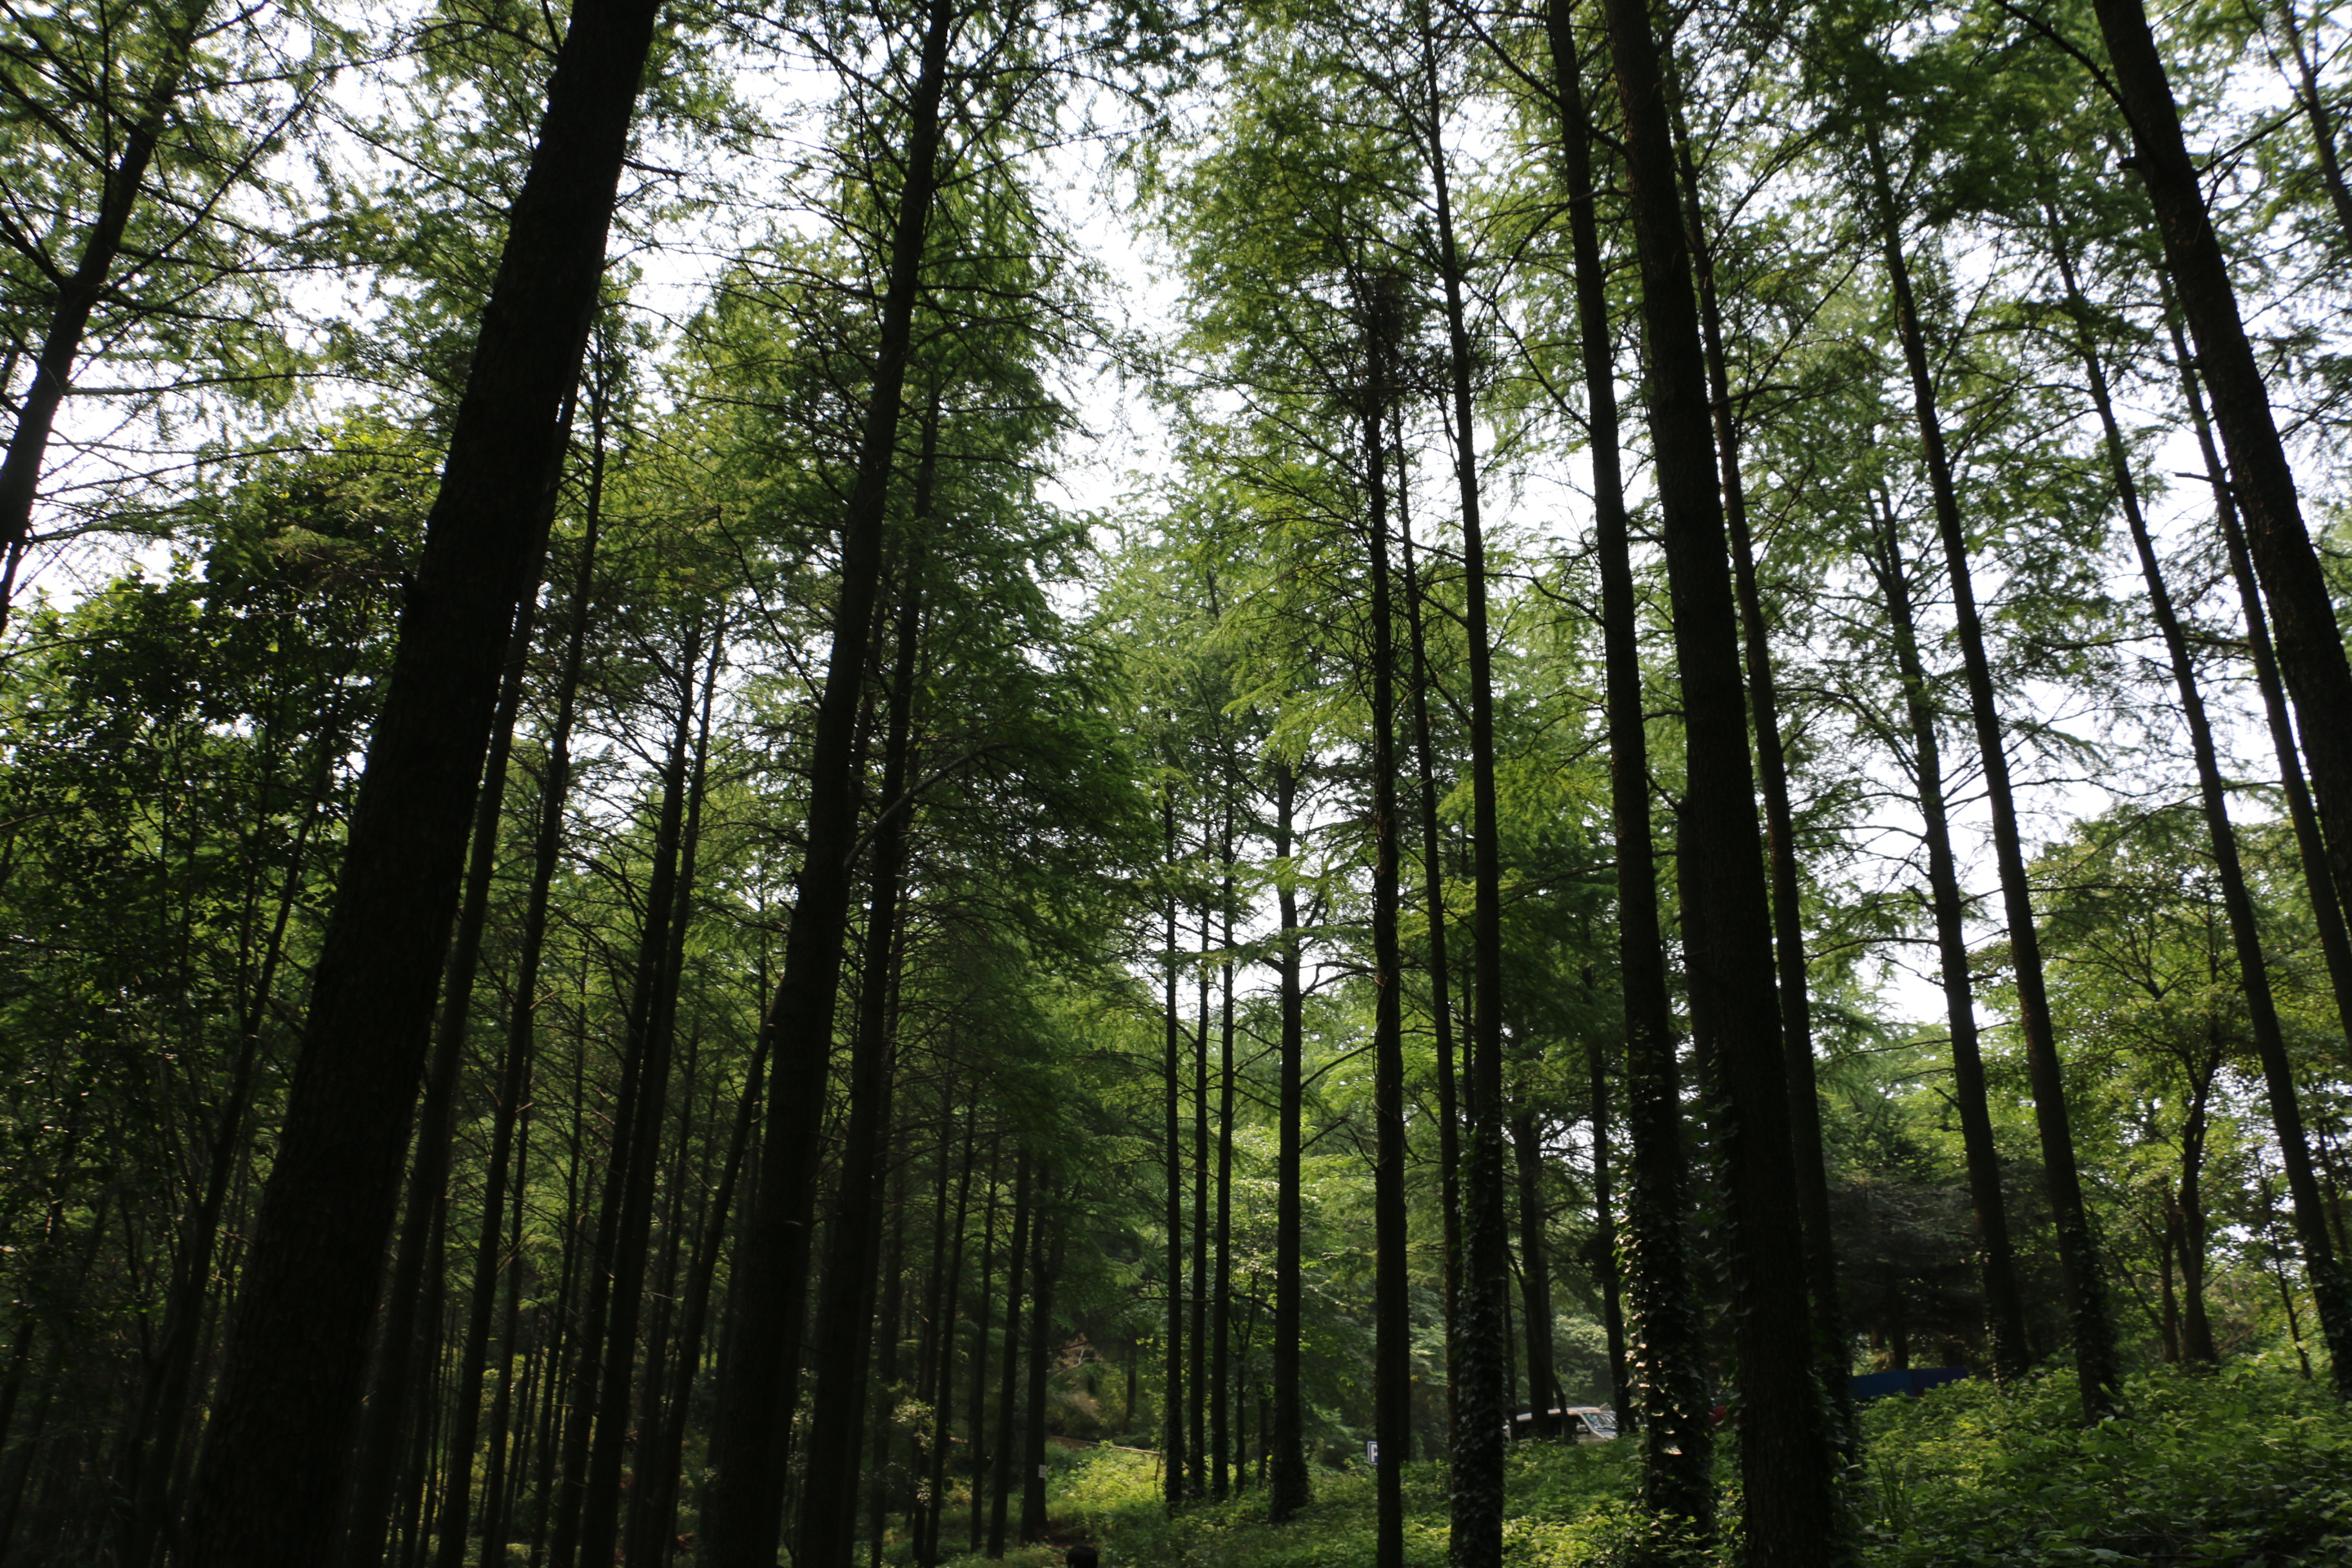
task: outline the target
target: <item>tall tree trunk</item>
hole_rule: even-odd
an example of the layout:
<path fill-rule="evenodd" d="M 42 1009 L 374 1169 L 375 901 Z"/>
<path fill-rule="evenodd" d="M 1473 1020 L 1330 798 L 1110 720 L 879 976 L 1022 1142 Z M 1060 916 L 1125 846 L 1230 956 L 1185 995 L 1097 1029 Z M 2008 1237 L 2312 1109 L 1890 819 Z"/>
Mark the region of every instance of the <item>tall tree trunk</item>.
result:
<path fill-rule="evenodd" d="M 457 899 L 468 819 L 488 745 L 501 659 L 538 545 L 543 498 L 559 461 L 562 409 L 584 351 L 633 109 L 660 0 L 580 0 L 558 53 L 536 151 L 515 205 L 404 615 L 383 707 L 369 748 L 335 902 L 320 953 L 284 1123 L 252 1240 L 187 1529 L 189 1568 L 311 1568 L 327 1560 L 336 1506 L 341 1498 L 384 1241 L 390 1232 L 438 966 Z"/>
<path fill-rule="evenodd" d="M 2105 1281 L 2082 1192 L 2055 1034 L 2050 1012 L 2001 722 L 1972 584 L 1967 542 L 1937 409 L 1937 395 L 1884 158 L 1874 127 L 1865 141 L 1883 255 L 1895 302 L 1969 687 L 1972 719 L 1985 780 L 2011 952 L 2019 1026 L 2027 1047 L 2027 1064 L 2059 1252 L 2061 1279 L 2074 1330 L 2076 1369 L 2086 1419 L 2112 1412 L 2119 1381 Z"/>
<path fill-rule="evenodd" d="M 29 384 L 16 405 L 16 420 L 0 464 L 0 626 L 5 629 L 18 565 L 30 540 L 32 513 L 47 448 L 96 308 L 107 297 L 144 183 L 187 72 L 194 41 L 212 8 L 213 0 L 193 0 L 163 26 L 162 46 L 152 59 L 151 81 L 133 107 L 120 152 L 103 172 L 99 204 L 73 271 L 59 279 Z"/>
<path fill-rule="evenodd" d="M 2150 537 L 2101 357 L 2089 332 L 2088 313 L 2072 254 L 2051 213 L 2053 244 L 2077 329 L 2076 346 L 2100 423 L 2110 469 L 2167 654 L 2190 742 L 2202 809 L 2239 972 L 2238 980 L 2259 1059 L 2322 1329 L 2336 1365 L 2339 1397 L 2352 1398 L 2352 1284 L 2333 1247 L 2262 945 L 2260 932 L 2227 805 L 2227 794 L 2190 650 Z M 2184 1129 L 2182 1207 L 2189 1227 L 2182 1257 L 2188 1297 L 2189 1356 L 2210 1363 L 2216 1358 L 2202 1300 L 2203 1225 L 2189 1154 L 2190 1131 Z M 2205 1110 L 2201 1092 L 2191 1106 L 2190 1124 L 2201 1152 Z"/>
<path fill-rule="evenodd" d="M 1172 785 L 1163 797 L 1164 866 L 1171 879 L 1164 911 L 1163 1028 L 1165 1201 L 1167 1318 L 1165 1351 L 1162 1464 L 1165 1501 L 1172 1511 L 1186 1497 L 1185 1305 L 1186 1298 L 1182 1161 L 1180 1118 L 1181 1093 L 1181 1025 L 1177 1011 L 1177 895 L 1173 885 L 1177 837 L 1175 800 Z"/>
<path fill-rule="evenodd" d="M 1731 1223 L 1748 1561 L 1757 1568 L 1826 1563 L 1840 1552 L 1834 1452 L 1818 1382 L 1782 1035 L 1774 983 L 1771 915 L 1759 837 L 1722 501 L 1715 479 L 1706 369 L 1676 181 L 1659 46 L 1647 9 L 1636 0 L 1605 0 L 1624 124 L 1625 169 L 1642 281 L 1654 468 L 1661 508 L 1686 735 L 1686 785 L 1679 857 L 1703 892 L 1697 942 L 1690 980 L 1695 1017 L 1713 1020 L 1724 1114 L 1720 1138 Z"/>
<path fill-rule="evenodd" d="M 637 1037 L 626 1047 L 640 1060 L 635 1098 L 627 1119 L 616 1121 L 612 1154 L 620 1198 L 601 1378 L 598 1382 L 580 1531 L 581 1561 L 596 1568 L 614 1561 L 619 1544 L 623 1479 L 631 1437 L 631 1416 L 664 1114 L 669 1101 L 677 1006 L 693 892 L 702 759 L 695 743 L 695 672 L 699 663 L 706 693 L 715 683 L 725 644 L 723 618 L 714 633 L 697 618 L 677 668 L 679 689 L 653 870 L 646 894 L 646 920 L 635 983 L 643 994 L 630 1009 Z"/>
<path fill-rule="evenodd" d="M 2340 1022 L 2352 1032 L 2352 935 L 2347 933 L 2341 889 L 2330 867 L 2326 844 L 2306 783 L 2263 606 L 2230 483 L 2207 416 L 2201 387 L 2178 318 L 2168 299 L 2167 318 L 2182 378 L 2184 395 L 2215 499 L 2217 518 L 2239 595 L 2253 664 L 2307 888 L 2310 903 Z"/>
<path fill-rule="evenodd" d="M 2184 1359 L 2210 1368 L 2219 1363 L 2205 1300 L 2206 1226 L 2200 1184 L 2208 1136 L 2208 1106 L 2212 1082 L 2221 1058 L 2217 1038 L 2191 1088 L 2190 1100 L 2181 1133 L 2179 1179 L 2172 1207 L 2177 1218 L 2177 1249 L 2181 1274 L 2183 1306 L 2181 1345 Z"/>
<path fill-rule="evenodd" d="M 919 670 L 921 605 L 919 544 L 908 552 L 898 612 L 879 808 L 871 853 L 872 890 L 866 923 L 858 1035 L 853 1047 L 848 1124 L 843 1139 L 839 1207 L 830 1227 L 814 1348 L 816 1383 L 809 1426 L 808 1458 L 795 1562 L 815 1568 L 849 1568 L 854 1552 L 869 1356 L 876 1308 L 877 1268 L 895 1074 L 893 981 L 909 808 L 902 800 L 910 778 L 911 721 Z M 929 451 L 918 482 L 917 518 L 929 509 Z"/>
<path fill-rule="evenodd" d="M 1423 589 L 1410 522 L 1407 487 L 1400 487 L 1394 500 L 1398 519 L 1410 652 L 1423 901 L 1428 923 L 1430 1014 L 1435 1057 L 1442 1227 L 1442 1289 L 1448 1366 L 1454 1359 L 1462 1259 L 1460 1230 L 1460 1114 L 1457 1100 L 1443 858 L 1429 699 L 1432 683 L 1423 619 Z M 1447 1379 L 1445 1451 L 1450 1456 L 1455 1440 L 1456 1400 L 1451 1376 Z M 1391 413 L 1391 442 L 1396 462 L 1402 463 L 1402 446 L 1396 411 Z"/>
<path fill-rule="evenodd" d="M 996 1215 L 1000 1179 L 1001 1133 L 992 1137 L 989 1162 L 988 1196 L 983 1221 L 982 1248 L 975 1318 L 971 1392 L 967 1424 L 971 1501 L 969 1552 L 978 1554 L 983 1541 L 986 1459 L 983 1453 L 985 1436 L 985 1394 L 993 1299 L 992 1289 Z"/>
<path fill-rule="evenodd" d="M 1013 1231 L 1008 1254 L 1003 1363 L 997 1411 L 996 1460 L 992 1478 L 986 1552 L 992 1559 L 1003 1558 L 1006 1543 L 1010 1484 L 1018 1460 L 1017 1440 L 1022 1430 L 1017 1395 L 1021 1365 L 1024 1271 L 1029 1260 L 1030 1236 L 1036 1206 L 1037 1164 L 1024 1151 L 1017 1155 Z"/>
<path fill-rule="evenodd" d="M 1886 506 L 1880 545 L 1870 553 L 1889 618 L 1912 744 L 1912 763 L 1928 859 L 1928 883 L 1954 1065 L 1954 1099 L 1958 1113 L 1995 1379 L 2008 1383 L 2022 1373 L 2029 1363 L 2025 1326 L 1973 1002 L 1973 980 L 1965 929 L 1966 910 L 1949 829 L 1935 709 L 1918 645 L 1909 582 L 1892 506 Z"/>
<path fill-rule="evenodd" d="M 1684 1226 L 1689 1187 L 1675 1044 L 1653 850 L 1646 732 L 1628 519 L 1624 501 L 1606 274 L 1600 256 L 1591 151 L 1593 135 L 1581 91 L 1581 73 L 1566 0 L 1550 0 L 1548 25 L 1556 87 L 1561 100 L 1562 142 L 1594 485 L 1594 537 L 1601 583 L 1612 823 L 1616 854 L 1619 978 L 1625 1014 L 1626 1121 L 1632 1147 L 1627 1209 L 1633 1349 L 1630 1372 L 1644 1429 L 1643 1499 L 1652 1511 L 1705 1536 L 1713 1522 L 1712 1426 L 1704 1328 L 1693 1286 Z"/>
<path fill-rule="evenodd" d="M 2204 202 L 2200 171 L 2186 147 L 2177 106 L 2141 0 L 2094 0 L 2110 60 L 2113 82 L 2132 131 L 2137 169 L 2151 199 L 2171 283 L 2198 349 L 2198 365 L 2211 397 L 2252 560 L 2267 597 L 2284 681 L 2293 698 L 2337 889 L 2352 889 L 2352 731 L 2341 721 L 2352 709 L 2352 670 L 2315 551 L 2304 522 L 2294 480 L 2271 411 L 2262 373 L 2244 329 L 2227 261 Z"/>
<path fill-rule="evenodd" d="M 1554 1324 L 1546 1235 L 1548 1214 L 1541 1189 L 1540 1123 L 1532 1110 L 1521 1110 L 1512 1125 L 1519 1221 L 1520 1279 L 1529 1408 L 1536 1435 L 1549 1438 L 1559 1431 L 1550 1415 L 1559 1401 L 1552 1343 Z"/>
<path fill-rule="evenodd" d="M 385 1295 L 385 1310 L 367 1406 L 361 1417 L 345 1523 L 344 1563 L 351 1568 L 372 1568 L 382 1561 L 400 1447 L 408 1426 L 405 1395 L 415 1383 L 418 1357 L 437 1341 L 438 1326 L 421 1311 L 429 1249 L 443 1237 L 459 1076 L 465 1060 L 513 739 L 523 691 L 535 616 L 528 599 L 514 623 L 484 774 L 478 795 L 460 910 L 446 968 L 441 1012 L 420 1112 L 408 1195 Z"/>
<path fill-rule="evenodd" d="M 1394 723 L 1394 653 L 1388 531 L 1387 411 L 1395 392 L 1392 363 L 1400 306 L 1397 279 L 1377 275 L 1358 287 L 1365 345 L 1361 413 L 1370 575 L 1370 673 L 1372 869 L 1374 1164 L 1374 1409 L 1377 1568 L 1402 1568 L 1404 1559 L 1402 1468 L 1411 1452 L 1411 1375 L 1410 1263 L 1405 1184 L 1407 1148 L 1398 914 L 1400 877 Z"/>
<path fill-rule="evenodd" d="M 1033 1232 L 1033 1285 L 1030 1313 L 1024 1428 L 1022 1459 L 1023 1492 L 1019 1539 L 1025 1543 L 1043 1540 L 1047 1527 L 1046 1429 L 1048 1383 L 1052 1363 L 1053 1294 L 1063 1259 L 1066 1237 L 1064 1223 L 1049 1211 L 1059 1185 L 1047 1168 L 1041 1168 L 1038 1218 Z"/>
<path fill-rule="evenodd" d="M 1223 958 L 1220 965 L 1222 994 L 1220 1023 L 1219 1091 L 1213 1325 L 1213 1351 L 1211 1364 L 1211 1424 L 1213 1497 L 1221 1501 L 1226 1497 L 1234 1452 L 1228 1421 L 1232 1394 L 1232 1192 L 1235 1077 L 1234 1047 L 1235 1039 L 1234 942 L 1234 875 L 1233 778 L 1229 771 L 1222 781 L 1227 793 L 1221 854 L 1225 869 L 1221 900 Z"/>
<path fill-rule="evenodd" d="M 873 1385 L 865 1391 L 872 1410 L 873 1439 L 866 1481 L 868 1568 L 882 1568 L 887 1510 L 891 1493 L 888 1467 L 894 1408 L 898 1386 L 901 1325 L 904 1306 L 906 1228 L 909 1206 L 906 1195 L 907 1169 L 901 1165 L 894 1176 L 895 1194 L 887 1218 L 890 1240 L 883 1263 L 881 1303 L 877 1317 L 877 1363 Z M 897 1009 L 894 981 L 893 1032 Z"/>
<path fill-rule="evenodd" d="M 1303 1324 L 1302 1230 L 1303 1016 L 1296 874 L 1291 863 L 1298 774 L 1287 760 L 1275 763 L 1275 870 L 1278 919 L 1277 952 L 1279 1025 L 1275 1293 L 1276 1319 L 1272 1364 L 1268 1513 L 1276 1523 L 1290 1520 L 1311 1500 L 1311 1483 L 1306 1457 L 1301 1361 Z"/>
<path fill-rule="evenodd" d="M 1501 1562 L 1508 1362 L 1504 1314 L 1508 1269 L 1500 1109 L 1503 1004 L 1499 836 L 1495 774 L 1494 699 L 1485 549 L 1472 390 L 1473 363 L 1462 259 L 1454 231 L 1433 31 L 1425 8 L 1421 15 L 1425 122 L 1418 132 L 1432 178 L 1438 255 L 1447 329 L 1451 411 L 1463 533 L 1472 802 L 1473 921 L 1472 1014 L 1468 1043 L 1470 1137 L 1464 1173 L 1465 1268 L 1457 1317 L 1457 1415 L 1452 1470 L 1451 1560 L 1455 1568 L 1493 1568 Z"/>
<path fill-rule="evenodd" d="M 1699 181 L 1686 129 L 1678 125 L 1678 148 L 1728 545 L 1744 647 L 1748 701 L 1764 811 L 1781 1039 L 1817 1353 L 1840 1447 L 1852 1464 L 1858 1442 L 1848 1382 L 1849 1354 L 1833 1237 L 1827 1167 L 1811 1029 L 1801 890 L 1786 756 L 1769 644 L 1746 504 L 1737 418 L 1731 396 L 1722 321 Z"/>
<path fill-rule="evenodd" d="M 570 742 L 585 648 L 599 531 L 605 452 L 604 393 L 601 385 L 591 392 L 592 444 L 583 531 L 572 589 L 570 622 L 557 680 L 556 709 L 542 775 L 531 879 L 527 896 L 488 1163 L 466 1341 L 460 1355 L 451 1440 L 452 1480 L 445 1499 L 437 1568 L 462 1568 L 474 1450 L 490 1318 L 497 1293 L 508 1170 L 512 1162 L 515 1130 L 529 1093 L 539 982 L 552 880 L 560 861 L 571 765 Z"/>
<path fill-rule="evenodd" d="M 1193 1190 L 1192 1210 L 1191 1322 L 1190 1416 L 1188 1494 L 1196 1500 L 1209 1496 L 1207 1415 L 1211 1241 L 1210 979 L 1211 910 L 1205 897 L 1199 909 L 1199 959 L 1196 966 L 1197 1028 L 1193 1044 Z M 1208 812 L 1204 808 L 1202 852 L 1204 862 L 1213 851 Z"/>
<path fill-rule="evenodd" d="M 916 1563 L 927 1565 L 938 1563 L 945 1500 L 948 1455 L 951 1445 L 951 1421 L 949 1411 L 961 1279 L 966 1239 L 966 1225 L 976 1145 L 978 1114 L 973 1110 L 967 1112 L 963 1152 L 946 1268 L 935 1293 L 933 1371 L 925 1400 L 930 1411 L 926 1461 L 919 1473 L 927 1474 L 926 1504 L 914 1529 Z"/>
<path fill-rule="evenodd" d="M 824 1106 L 857 831 L 856 728 L 881 569 L 886 518 L 929 219 L 936 187 L 948 52 L 959 11 L 951 0 L 930 0 L 910 102 L 903 184 L 894 215 L 871 385 L 860 436 L 856 475 L 845 510 L 832 646 L 812 742 L 803 863 L 777 992 L 761 1027 L 772 1035 L 771 1105 L 750 1215 L 732 1263 L 730 1371 L 712 1417 L 718 1463 L 702 1517 L 698 1553 L 706 1568 L 769 1568 L 780 1530 L 781 1498 L 772 1483 L 785 1425 L 797 1400 L 798 1347 L 774 1330 L 800 1310 L 814 1167 Z"/>

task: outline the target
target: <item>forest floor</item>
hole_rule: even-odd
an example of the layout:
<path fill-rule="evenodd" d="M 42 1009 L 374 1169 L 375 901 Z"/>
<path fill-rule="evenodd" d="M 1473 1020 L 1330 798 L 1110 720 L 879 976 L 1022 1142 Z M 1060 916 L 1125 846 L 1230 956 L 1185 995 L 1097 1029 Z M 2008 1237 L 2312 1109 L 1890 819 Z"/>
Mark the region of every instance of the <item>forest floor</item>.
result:
<path fill-rule="evenodd" d="M 2054 1369 L 2006 1394 L 1986 1384 L 1956 1384 L 1914 1399 L 1883 1400 L 1864 1409 L 1865 1466 L 1849 1498 L 1862 1538 L 1862 1568 L 2034 1568 L 2125 1563 L 2163 1568 L 2271 1568 L 2352 1564 L 2352 1418 L 2288 1356 L 2251 1358 L 2202 1375 L 2159 1368 L 2129 1380 L 2123 1415 L 2088 1428 L 2080 1424 L 2071 1373 Z M 1361 1466 L 1318 1471 L 1314 1504 L 1289 1526 L 1265 1524 L 1261 1490 L 1168 1517 L 1160 1499 L 1154 1454 L 1111 1448 L 1057 1453 L 1051 1490 L 1052 1542 L 1008 1554 L 1011 1568 L 1059 1568 L 1066 1545 L 1095 1543 L 1107 1568 L 1361 1568 L 1374 1561 L 1372 1476 Z M 1527 1443 L 1511 1453 L 1505 1561 L 1514 1568 L 1628 1568 L 1645 1560 L 1633 1497 L 1636 1452 L 1631 1442 L 1589 1447 Z M 1447 1552 L 1444 1467 L 1425 1462 L 1406 1468 L 1407 1562 L 1411 1568 L 1443 1568 Z M 1737 1475 L 1729 1444 L 1719 1453 L 1721 1474 Z M 1727 1482 L 1721 1504 L 1730 1518 L 1738 1500 Z"/>

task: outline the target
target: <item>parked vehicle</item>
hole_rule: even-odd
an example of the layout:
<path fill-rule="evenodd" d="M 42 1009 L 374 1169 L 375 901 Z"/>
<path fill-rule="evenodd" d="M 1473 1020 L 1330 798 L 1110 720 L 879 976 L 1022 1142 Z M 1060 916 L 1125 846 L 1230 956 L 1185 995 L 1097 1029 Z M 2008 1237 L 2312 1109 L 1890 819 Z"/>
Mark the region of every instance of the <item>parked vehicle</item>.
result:
<path fill-rule="evenodd" d="M 1594 1444 L 1613 1440 L 1618 1435 L 1614 1412 L 1606 1406 L 1582 1406 L 1575 1407 L 1556 1407 L 1549 1412 L 1557 1438 L 1582 1444 Z M 1514 1442 L 1538 1436 L 1534 1412 L 1523 1411 L 1513 1417 L 1508 1433 Z"/>

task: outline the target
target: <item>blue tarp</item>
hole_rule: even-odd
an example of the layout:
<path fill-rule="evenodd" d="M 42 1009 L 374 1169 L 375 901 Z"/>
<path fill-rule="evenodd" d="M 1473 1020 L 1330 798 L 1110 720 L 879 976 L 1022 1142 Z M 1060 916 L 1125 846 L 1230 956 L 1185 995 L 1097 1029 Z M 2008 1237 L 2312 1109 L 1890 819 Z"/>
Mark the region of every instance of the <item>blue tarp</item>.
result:
<path fill-rule="evenodd" d="M 1892 1395 L 1916 1395 L 1930 1388 L 1968 1378 L 1970 1374 L 1966 1367 L 1935 1367 L 1891 1371 L 1852 1376 L 1849 1381 L 1851 1399 L 1857 1404 Z"/>

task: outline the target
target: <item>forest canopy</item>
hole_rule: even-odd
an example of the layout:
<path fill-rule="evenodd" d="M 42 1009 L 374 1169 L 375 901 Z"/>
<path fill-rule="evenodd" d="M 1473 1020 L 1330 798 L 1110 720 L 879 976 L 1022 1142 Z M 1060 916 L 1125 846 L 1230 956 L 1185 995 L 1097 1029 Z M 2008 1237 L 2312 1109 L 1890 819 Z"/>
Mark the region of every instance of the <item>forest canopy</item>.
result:
<path fill-rule="evenodd" d="M 2352 190 L 2342 164 L 2352 32 L 2304 0 L 1256 0 L 1229 7 L 1064 0 L 46 0 L 0 10 L 0 1568 L 803 1567 L 993 1560 L 1286 1565 L 2322 1563 L 2352 1551 Z"/>

